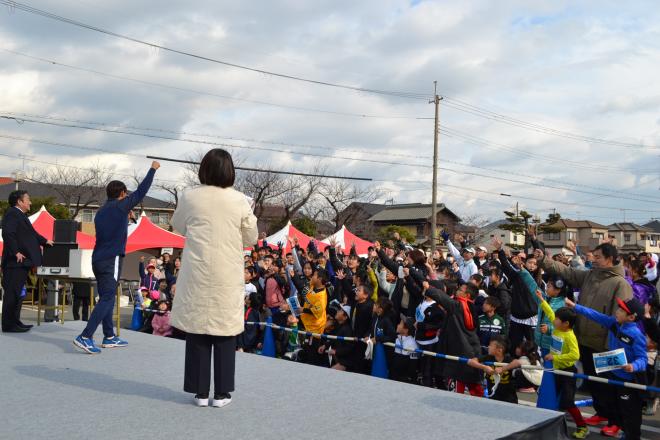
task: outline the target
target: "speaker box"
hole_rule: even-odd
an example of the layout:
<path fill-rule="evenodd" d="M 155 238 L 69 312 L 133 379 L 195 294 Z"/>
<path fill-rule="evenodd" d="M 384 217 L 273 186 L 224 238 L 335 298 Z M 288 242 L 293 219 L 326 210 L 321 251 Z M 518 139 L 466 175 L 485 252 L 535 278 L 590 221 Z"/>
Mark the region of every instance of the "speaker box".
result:
<path fill-rule="evenodd" d="M 54 242 L 59 243 L 76 243 L 76 234 L 80 227 L 80 223 L 74 220 L 55 220 L 54 227 Z"/>
<path fill-rule="evenodd" d="M 79 248 L 76 243 L 55 243 L 52 247 L 46 246 L 44 247 L 42 267 L 69 267 L 70 250 Z"/>

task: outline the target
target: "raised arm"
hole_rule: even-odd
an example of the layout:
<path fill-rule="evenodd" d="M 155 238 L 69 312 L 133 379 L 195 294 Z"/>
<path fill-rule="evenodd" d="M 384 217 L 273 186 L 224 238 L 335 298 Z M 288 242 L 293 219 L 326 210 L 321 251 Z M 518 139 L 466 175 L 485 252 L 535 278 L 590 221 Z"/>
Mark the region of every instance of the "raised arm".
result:
<path fill-rule="evenodd" d="M 606 315 L 589 308 L 576 304 L 575 309 L 576 313 L 580 314 L 608 329 L 613 325 L 616 324 L 616 320 L 614 317 Z M 566 303 L 569 304 L 569 302 Z"/>
<path fill-rule="evenodd" d="M 140 203 L 146 195 L 152 184 L 156 171 L 160 166 L 159 162 L 154 161 L 146 176 L 138 186 L 138 188 L 124 199 L 119 202 L 118 206 L 127 213 Z"/>

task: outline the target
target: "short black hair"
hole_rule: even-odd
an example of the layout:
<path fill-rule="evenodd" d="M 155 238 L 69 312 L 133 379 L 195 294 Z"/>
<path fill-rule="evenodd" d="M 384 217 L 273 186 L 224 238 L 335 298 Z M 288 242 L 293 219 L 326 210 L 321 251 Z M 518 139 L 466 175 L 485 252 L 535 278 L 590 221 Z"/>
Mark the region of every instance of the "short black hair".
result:
<path fill-rule="evenodd" d="M 221 187 L 225 188 L 233 186 L 235 181 L 235 169 L 231 155 L 224 149 L 217 148 L 208 151 L 202 160 L 199 168 L 198 175 L 201 184 Z"/>
<path fill-rule="evenodd" d="M 610 243 L 603 243 L 596 247 L 593 251 L 600 250 L 604 258 L 611 258 L 613 263 L 617 264 L 619 254 L 616 247 Z"/>
<path fill-rule="evenodd" d="M 126 185 L 122 181 L 114 180 L 106 185 L 106 192 L 107 198 L 111 200 L 118 199 L 122 192 L 128 192 Z"/>
<path fill-rule="evenodd" d="M 470 298 L 474 300 L 478 295 L 479 293 L 479 288 L 473 284 L 468 283 L 466 286 L 467 291 L 470 296 Z"/>
<path fill-rule="evenodd" d="M 494 275 L 501 279 L 503 275 L 503 274 L 501 269 L 496 268 L 494 269 L 490 269 L 490 273 L 489 273 L 491 276 Z"/>
<path fill-rule="evenodd" d="M 8 198 L 8 202 L 10 207 L 14 207 L 17 206 L 18 201 L 22 199 L 27 193 L 28 195 L 27 191 L 23 190 L 15 190 L 10 193 Z"/>
<path fill-rule="evenodd" d="M 374 292 L 374 288 L 369 284 L 363 284 L 361 287 L 367 295 L 370 299 Z"/>
<path fill-rule="evenodd" d="M 501 302 L 500 301 L 497 297 L 492 296 L 488 296 L 490 297 L 485 298 L 484 303 L 487 304 L 496 309 L 500 307 L 501 306 Z"/>
<path fill-rule="evenodd" d="M 498 335 L 491 337 L 490 341 L 491 343 L 493 342 L 497 345 L 505 352 L 507 351 L 508 347 L 508 341 L 506 337 L 501 335 Z"/>
<path fill-rule="evenodd" d="M 560 307 L 555 313 L 555 317 L 562 322 L 567 322 L 570 328 L 574 327 L 577 317 L 577 313 L 573 309 L 566 307 Z"/>
<path fill-rule="evenodd" d="M 317 267 L 316 266 L 315 271 L 317 277 L 323 284 L 327 284 L 329 281 L 329 274 L 327 270 L 321 267 Z"/>

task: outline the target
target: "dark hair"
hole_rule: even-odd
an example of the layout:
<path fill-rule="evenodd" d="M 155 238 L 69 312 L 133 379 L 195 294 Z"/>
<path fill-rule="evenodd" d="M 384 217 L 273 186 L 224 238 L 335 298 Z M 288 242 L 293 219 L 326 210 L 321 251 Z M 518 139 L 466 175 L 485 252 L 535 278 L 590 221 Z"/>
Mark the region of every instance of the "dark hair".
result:
<path fill-rule="evenodd" d="M 257 292 L 251 292 L 248 297 L 250 303 L 250 307 L 257 310 L 261 308 L 261 295 Z"/>
<path fill-rule="evenodd" d="M 311 266 L 316 269 L 315 270 L 316 275 L 318 279 L 320 279 L 323 284 L 327 284 L 329 280 L 329 275 L 327 270 L 321 267 L 317 267 Z"/>
<path fill-rule="evenodd" d="M 496 275 L 499 279 L 501 279 L 503 275 L 502 271 L 499 269 L 491 269 L 489 274 L 492 276 L 492 275 Z"/>
<path fill-rule="evenodd" d="M 17 191 L 13 191 L 9 194 L 8 201 L 10 207 L 14 207 L 17 206 L 18 201 L 22 199 L 27 193 L 27 191 L 23 190 L 15 190 Z"/>
<path fill-rule="evenodd" d="M 540 357 L 538 353 L 538 347 L 534 341 L 528 340 L 524 340 L 519 346 L 522 356 L 526 356 L 529 360 L 531 365 L 535 365 L 540 362 Z"/>
<path fill-rule="evenodd" d="M 618 263 L 618 255 L 619 257 L 618 251 L 616 247 L 610 243 L 603 243 L 596 247 L 593 251 L 600 250 L 604 258 L 608 259 L 611 258 L 614 265 Z"/>
<path fill-rule="evenodd" d="M 235 169 L 231 155 L 227 151 L 217 148 L 207 152 L 202 161 L 199 167 L 198 176 L 201 184 L 221 187 L 225 188 L 233 186 L 235 181 Z"/>
<path fill-rule="evenodd" d="M 113 200 L 119 198 L 122 192 L 128 192 L 126 185 L 122 181 L 114 180 L 107 184 L 106 190 L 106 194 L 108 199 Z"/>
<path fill-rule="evenodd" d="M 501 302 L 500 301 L 497 297 L 492 296 L 488 296 L 484 301 L 485 304 L 487 304 L 496 309 L 500 307 L 501 306 Z"/>
<path fill-rule="evenodd" d="M 470 296 L 470 297 L 473 301 L 478 295 L 479 293 L 479 289 L 477 286 L 468 283 L 466 286 L 467 291 Z"/>
<path fill-rule="evenodd" d="M 391 312 L 393 308 L 393 304 L 391 300 L 388 298 L 384 296 L 380 297 L 379 297 L 377 301 L 377 305 L 383 310 L 384 315 L 388 316 Z"/>
<path fill-rule="evenodd" d="M 363 290 L 369 299 L 373 295 L 374 291 L 373 287 L 369 284 L 364 284 L 360 286 Z"/>
<path fill-rule="evenodd" d="M 558 297 L 567 298 L 573 301 L 574 297 L 572 288 L 566 281 L 559 277 L 555 277 L 548 280 L 548 284 L 551 285 L 555 288 L 560 291 Z"/>
<path fill-rule="evenodd" d="M 640 260 L 635 260 L 630 263 L 631 272 L 632 271 L 633 272 L 640 277 L 641 277 L 645 276 L 647 272 L 646 270 L 646 266 L 644 262 Z"/>
<path fill-rule="evenodd" d="M 560 307 L 555 313 L 555 317 L 562 322 L 567 322 L 570 328 L 574 327 L 577 317 L 577 313 L 573 309 L 566 307 Z"/>
<path fill-rule="evenodd" d="M 498 346 L 505 352 L 507 351 L 508 347 L 508 341 L 506 337 L 501 335 L 495 335 L 497 336 L 493 336 L 490 340 L 491 344 L 493 342 Z"/>
<path fill-rule="evenodd" d="M 408 257 L 412 260 L 413 264 L 419 266 L 423 266 L 426 262 L 426 258 L 425 253 L 418 249 L 413 249 L 415 250 L 410 251 L 408 255 Z"/>

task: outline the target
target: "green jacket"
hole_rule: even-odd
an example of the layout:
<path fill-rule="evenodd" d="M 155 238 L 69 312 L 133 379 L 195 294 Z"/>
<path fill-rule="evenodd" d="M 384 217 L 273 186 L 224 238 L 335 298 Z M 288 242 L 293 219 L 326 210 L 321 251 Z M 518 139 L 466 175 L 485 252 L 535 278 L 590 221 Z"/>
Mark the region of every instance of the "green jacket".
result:
<path fill-rule="evenodd" d="M 633 297 L 632 288 L 624 278 L 624 270 L 622 264 L 607 268 L 595 268 L 588 270 L 579 270 L 570 268 L 549 258 L 545 258 L 539 262 L 546 271 L 560 276 L 572 286 L 580 289 L 578 304 L 595 310 L 606 315 L 612 315 L 617 308 L 616 297 L 625 301 Z M 608 351 L 607 339 L 609 330 L 579 314 L 574 330 L 580 344 L 598 352 Z"/>

